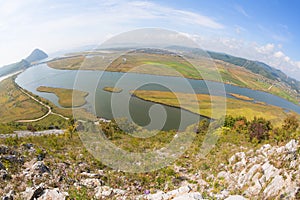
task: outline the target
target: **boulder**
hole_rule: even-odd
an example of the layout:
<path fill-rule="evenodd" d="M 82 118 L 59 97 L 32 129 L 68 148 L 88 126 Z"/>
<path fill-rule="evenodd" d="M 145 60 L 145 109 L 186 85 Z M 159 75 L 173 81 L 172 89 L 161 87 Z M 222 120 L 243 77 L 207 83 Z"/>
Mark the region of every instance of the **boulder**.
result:
<path fill-rule="evenodd" d="M 68 195 L 69 197 L 68 193 L 64 192 L 60 192 L 58 188 L 54 188 L 56 189 L 46 189 L 43 193 L 37 200 L 65 200 Z"/>
<path fill-rule="evenodd" d="M 36 187 L 30 188 L 26 188 L 26 190 L 22 193 L 23 199 L 25 199 L 32 200 L 37 199 L 41 196 L 43 195 L 44 189 L 44 185 L 42 184 Z"/>
<path fill-rule="evenodd" d="M 45 173 L 51 173 L 49 168 L 45 165 L 43 161 L 37 161 L 32 167 L 33 170 L 36 171 L 37 171 L 42 174 Z"/>

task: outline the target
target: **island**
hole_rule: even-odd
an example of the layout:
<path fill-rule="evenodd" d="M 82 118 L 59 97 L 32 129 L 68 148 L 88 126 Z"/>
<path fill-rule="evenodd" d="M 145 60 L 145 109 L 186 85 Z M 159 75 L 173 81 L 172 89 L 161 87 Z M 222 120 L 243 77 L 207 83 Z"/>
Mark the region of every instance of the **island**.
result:
<path fill-rule="evenodd" d="M 88 96 L 88 93 L 83 91 L 70 89 L 60 88 L 50 87 L 42 86 L 41 86 L 36 89 L 36 90 L 40 92 L 52 93 L 56 95 L 59 99 L 59 101 L 58 101 L 61 106 L 65 108 L 80 107 L 86 104 L 86 99 L 84 98 Z M 75 97 L 77 98 L 72 98 Z"/>
<path fill-rule="evenodd" d="M 276 125 L 281 124 L 288 114 L 281 108 L 276 106 L 259 104 L 252 102 L 218 96 L 212 96 L 205 94 L 200 94 L 176 93 L 164 91 L 137 90 L 136 90 L 130 92 L 132 96 L 143 100 L 183 109 L 209 118 L 218 118 L 225 114 L 230 115 L 236 117 L 241 116 L 245 116 L 248 120 L 252 120 L 256 117 L 262 117 L 269 120 Z M 220 107 L 224 105 L 226 102 L 226 113 L 218 112 L 220 110 L 215 110 L 213 115 L 212 106 Z M 292 113 L 296 115 L 296 113 Z M 214 102 L 214 104 L 211 103 Z"/>
<path fill-rule="evenodd" d="M 242 95 L 233 93 L 229 93 L 230 95 L 238 99 L 248 101 L 253 101 L 254 99 L 247 96 Z"/>
<path fill-rule="evenodd" d="M 119 93 L 123 91 L 123 89 L 114 87 L 104 87 L 103 90 L 108 92 L 115 93 Z"/>

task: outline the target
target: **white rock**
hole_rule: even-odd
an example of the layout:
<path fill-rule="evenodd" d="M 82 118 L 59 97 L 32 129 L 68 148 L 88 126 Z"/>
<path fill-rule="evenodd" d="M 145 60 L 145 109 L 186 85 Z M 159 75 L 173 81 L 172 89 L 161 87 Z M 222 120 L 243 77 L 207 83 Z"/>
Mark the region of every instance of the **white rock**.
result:
<path fill-rule="evenodd" d="M 172 199 L 175 200 L 201 200 L 203 199 L 201 194 L 198 192 L 190 192 L 192 193 L 188 193 L 179 195 Z"/>
<path fill-rule="evenodd" d="M 224 200 L 248 200 L 242 196 L 238 195 L 232 195 L 228 197 Z"/>
<path fill-rule="evenodd" d="M 298 141 L 297 141 L 293 139 L 294 140 L 292 140 L 288 143 L 285 145 L 285 149 L 289 152 L 293 152 L 297 151 L 297 149 Z"/>
<path fill-rule="evenodd" d="M 281 191 L 284 186 L 284 181 L 283 177 L 279 175 L 280 176 L 276 176 L 272 181 L 265 189 L 263 192 L 265 196 L 271 198 L 269 197 L 274 197 Z"/>
<path fill-rule="evenodd" d="M 182 194 L 183 193 L 189 193 L 191 191 L 191 187 L 187 185 L 188 186 L 183 186 L 178 189 L 178 192 Z"/>
<path fill-rule="evenodd" d="M 60 192 L 58 188 L 54 189 L 51 189 L 53 190 L 47 189 L 45 190 L 42 196 L 37 199 L 40 200 L 51 200 L 49 199 L 53 200 L 55 199 L 56 200 L 65 200 L 68 195 L 68 193 L 62 192 Z"/>
<path fill-rule="evenodd" d="M 146 195 L 145 198 L 149 200 L 163 200 L 163 198 L 165 194 L 163 191 L 159 191 L 153 194 Z"/>
<path fill-rule="evenodd" d="M 280 171 L 268 162 L 267 162 L 263 164 L 262 167 L 262 168 L 264 172 L 265 178 L 266 176 L 266 181 L 268 181 L 271 177 L 275 177 L 275 176 L 279 175 Z"/>
<path fill-rule="evenodd" d="M 101 186 L 101 181 L 99 179 L 91 178 L 87 178 L 89 179 L 84 179 L 80 181 L 80 184 L 87 187 L 88 188 L 95 188 Z"/>
<path fill-rule="evenodd" d="M 262 186 L 259 180 L 260 175 L 261 177 L 261 172 L 260 174 L 259 172 L 255 174 L 252 178 L 252 184 L 254 181 L 254 186 L 249 187 L 245 192 L 247 195 L 251 197 L 251 196 L 255 196 L 259 194 L 262 188 Z"/>
<path fill-rule="evenodd" d="M 101 199 L 103 197 L 107 197 L 111 195 L 112 195 L 113 191 L 113 189 L 107 186 L 100 186 L 95 189 L 96 191 L 95 198 L 97 199 Z"/>
<path fill-rule="evenodd" d="M 222 171 L 218 173 L 217 178 L 223 178 L 227 181 L 231 180 L 230 179 L 230 173 L 228 172 Z"/>
<path fill-rule="evenodd" d="M 244 174 L 239 176 L 238 183 L 240 187 L 242 187 L 246 184 L 250 183 L 251 179 L 257 170 L 261 167 L 260 164 L 256 164 L 252 166 L 248 172 Z"/>
<path fill-rule="evenodd" d="M 113 189 L 113 193 L 117 195 L 125 195 L 126 193 L 126 191 L 125 190 L 117 189 Z"/>

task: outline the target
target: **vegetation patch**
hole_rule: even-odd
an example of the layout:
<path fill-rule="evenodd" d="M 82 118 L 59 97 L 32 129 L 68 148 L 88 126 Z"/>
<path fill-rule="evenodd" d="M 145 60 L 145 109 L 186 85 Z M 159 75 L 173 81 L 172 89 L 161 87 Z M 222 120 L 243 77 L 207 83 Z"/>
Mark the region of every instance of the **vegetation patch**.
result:
<path fill-rule="evenodd" d="M 212 106 L 218 108 L 226 103 L 226 114 L 234 116 L 246 116 L 247 120 L 251 120 L 255 117 L 261 117 L 269 120 L 276 125 L 280 124 L 288 115 L 282 108 L 270 105 L 264 105 L 251 102 L 228 98 L 217 96 L 212 96 L 205 94 L 197 94 L 196 97 L 192 94 L 182 93 L 175 93 L 163 91 L 135 90 L 132 94 L 134 96 L 140 98 L 144 100 L 162 104 L 176 107 L 185 109 L 190 111 L 207 117 L 212 118 Z M 216 113 L 216 118 L 222 117 L 223 113 Z"/>
<path fill-rule="evenodd" d="M 57 88 L 42 86 L 41 86 L 37 88 L 37 91 L 41 92 L 54 93 L 59 99 L 59 104 L 63 107 L 67 108 L 76 107 L 80 107 L 87 103 L 85 97 L 88 96 L 88 93 L 83 91 L 75 90 L 71 89 Z M 75 97 L 77 98 L 72 98 Z"/>
<path fill-rule="evenodd" d="M 104 87 L 103 90 L 108 92 L 115 93 L 119 93 L 123 91 L 123 89 L 114 87 Z"/>
<path fill-rule="evenodd" d="M 25 118 L 26 119 L 34 119 L 43 116 L 48 110 L 30 98 L 30 97 L 23 93 L 15 83 L 13 77 L 10 77 L 0 82 L 0 105 L 1 103 L 0 112 L 0 123 L 5 123 L 20 120 Z"/>
<path fill-rule="evenodd" d="M 238 99 L 248 101 L 253 101 L 254 99 L 247 96 L 242 95 L 233 93 L 229 93 L 230 95 Z"/>

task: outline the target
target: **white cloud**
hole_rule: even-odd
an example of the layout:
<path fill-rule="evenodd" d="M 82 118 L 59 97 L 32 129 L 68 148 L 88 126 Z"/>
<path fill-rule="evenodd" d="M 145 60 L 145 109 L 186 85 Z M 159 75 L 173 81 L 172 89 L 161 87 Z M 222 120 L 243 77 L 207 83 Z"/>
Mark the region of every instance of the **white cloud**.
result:
<path fill-rule="evenodd" d="M 274 57 L 277 58 L 281 58 L 285 56 L 285 55 L 282 51 L 278 51 L 274 53 Z"/>
<path fill-rule="evenodd" d="M 256 47 L 256 51 L 263 54 L 268 54 L 272 52 L 273 52 L 273 51 L 275 47 L 275 45 L 271 43 L 269 43 L 263 46 L 260 46 Z"/>
<path fill-rule="evenodd" d="M 48 52 L 70 48 L 91 43 L 98 43 L 104 40 L 109 35 L 114 35 L 118 33 L 138 28 L 149 27 L 178 28 L 186 29 L 187 26 L 195 28 L 201 27 L 216 30 L 224 28 L 222 24 L 218 22 L 211 17 L 188 11 L 173 8 L 146 1 L 104 0 L 92 0 L 88 1 L 82 0 L 72 1 L 66 0 L 62 1 L 40 0 L 0 0 L 0 43 L 2 47 L 0 50 L 0 66 L 17 61 L 25 57 L 35 48 L 40 48 Z"/>

